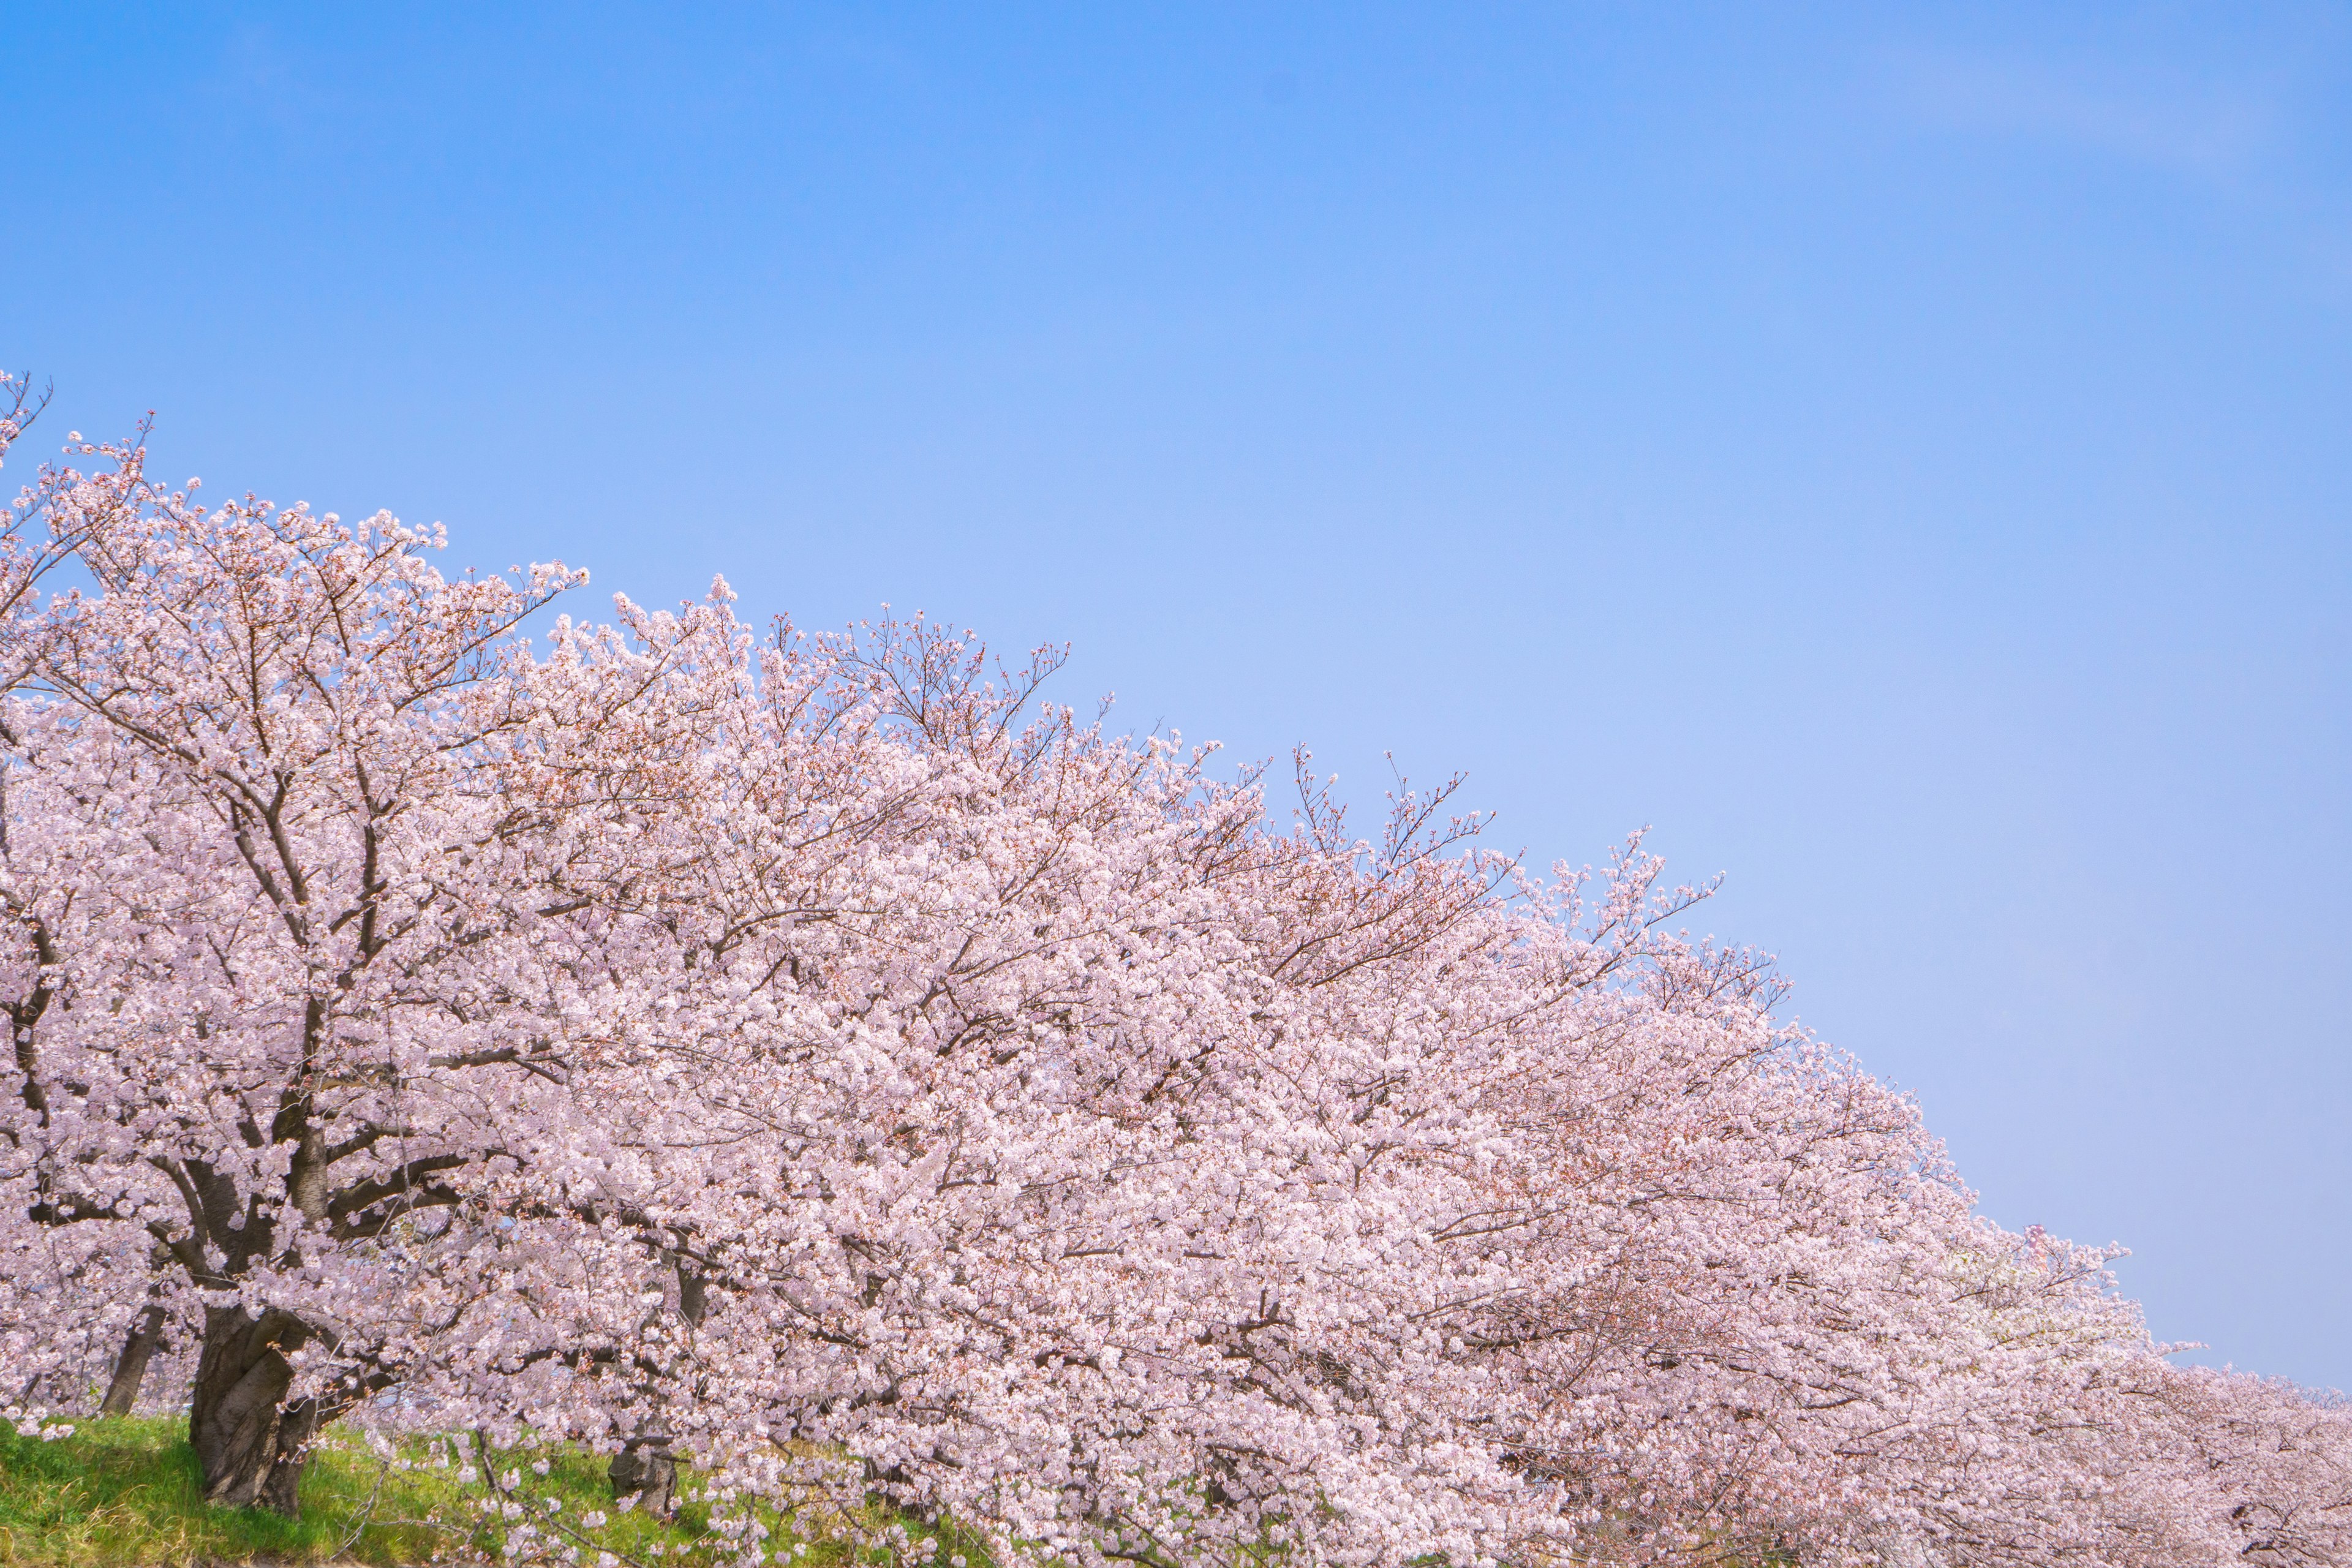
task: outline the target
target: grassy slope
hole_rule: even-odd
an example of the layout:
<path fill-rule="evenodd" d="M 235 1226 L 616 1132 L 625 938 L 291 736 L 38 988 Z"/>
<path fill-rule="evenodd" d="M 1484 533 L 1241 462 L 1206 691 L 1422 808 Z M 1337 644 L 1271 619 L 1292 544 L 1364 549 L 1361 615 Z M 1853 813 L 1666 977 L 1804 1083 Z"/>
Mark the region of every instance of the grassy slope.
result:
<path fill-rule="evenodd" d="M 198 1496 L 198 1471 L 182 1419 L 136 1418 L 84 1422 L 70 1437 L 47 1442 L 0 1426 L 0 1568 L 151 1568 L 218 1563 L 316 1563 L 340 1559 L 391 1567 L 442 1560 L 499 1561 L 502 1534 L 478 1524 L 454 1471 L 427 1466 L 425 1444 L 404 1449 L 415 1468 L 387 1466 L 353 1434 L 330 1434 L 305 1469 L 299 1520 L 207 1505 Z M 613 1506 L 603 1458 L 574 1450 L 511 1456 L 536 1500 L 560 1500 L 559 1518 L 576 1522 L 583 1513 Z M 688 1502 L 668 1524 L 635 1512 L 615 1516 L 594 1534 L 597 1547 L 639 1562 L 701 1558 L 707 1510 Z M 802 1564 L 845 1568 L 843 1548 L 829 1541 L 812 1544 Z M 545 1478 L 531 1475 L 527 1467 L 538 1457 L 551 1461 Z"/>

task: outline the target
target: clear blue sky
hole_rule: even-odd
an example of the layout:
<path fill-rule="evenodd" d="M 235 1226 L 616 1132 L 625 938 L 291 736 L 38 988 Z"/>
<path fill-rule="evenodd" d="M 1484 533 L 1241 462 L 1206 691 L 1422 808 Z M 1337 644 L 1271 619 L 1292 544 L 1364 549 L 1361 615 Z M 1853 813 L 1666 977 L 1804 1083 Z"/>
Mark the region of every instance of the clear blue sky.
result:
<path fill-rule="evenodd" d="M 999 644 L 1076 643 L 1062 695 L 1263 756 L 1306 741 L 1349 787 L 1377 797 L 1388 750 L 1418 779 L 1464 768 L 1507 845 L 1585 862 L 1644 822 L 1677 871 L 1732 874 L 1709 927 L 1782 953 L 1803 1018 L 1919 1096 L 1996 1219 L 2136 1248 L 2123 1273 L 2159 1333 L 2299 1381 L 2352 1386 L 2352 12 L 2245 7 L 1654 8 L 842 8 L 58 5 L 18 2 L 1 14 L 0 363 L 56 381 L 55 431 L 116 432 L 153 406 L 162 463 L 233 489 L 449 524 L 458 565 L 562 556 L 644 600 L 691 595 L 723 570 L 751 608 L 834 625 L 888 602 L 974 626 Z"/>

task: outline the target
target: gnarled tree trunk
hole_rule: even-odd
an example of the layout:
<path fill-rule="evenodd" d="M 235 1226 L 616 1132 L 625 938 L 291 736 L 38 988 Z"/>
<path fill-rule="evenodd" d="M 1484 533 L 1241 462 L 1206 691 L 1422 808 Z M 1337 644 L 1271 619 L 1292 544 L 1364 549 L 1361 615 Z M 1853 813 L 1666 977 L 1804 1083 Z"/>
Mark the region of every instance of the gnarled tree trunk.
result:
<path fill-rule="evenodd" d="M 240 1308 L 206 1308 L 204 1338 L 192 1395 L 189 1436 L 198 1457 L 205 1500 L 235 1506 L 262 1508 L 290 1518 L 297 1516 L 299 1475 L 323 1415 L 314 1399 L 287 1400 L 293 1372 L 286 1354 L 308 1339 L 308 1329 L 291 1314 L 269 1310 L 257 1316 Z"/>

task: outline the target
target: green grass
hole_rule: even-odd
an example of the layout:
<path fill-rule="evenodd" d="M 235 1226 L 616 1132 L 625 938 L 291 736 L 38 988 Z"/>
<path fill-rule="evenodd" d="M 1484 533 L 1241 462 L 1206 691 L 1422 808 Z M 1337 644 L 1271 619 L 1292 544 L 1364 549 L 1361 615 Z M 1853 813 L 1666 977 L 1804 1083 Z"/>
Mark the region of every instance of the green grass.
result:
<path fill-rule="evenodd" d="M 184 1568 L 218 1563 L 362 1563 L 389 1568 L 436 1562 L 500 1562 L 506 1525 L 484 1521 L 474 1504 L 484 1489 L 461 1484 L 456 1469 L 431 1467 L 436 1446 L 419 1440 L 402 1446 L 406 1468 L 382 1459 L 355 1434 L 331 1431 L 313 1453 L 301 1481 L 299 1519 L 206 1504 L 199 1495 L 199 1468 L 180 1419 L 132 1418 L 83 1421 L 71 1436 L 47 1442 L 0 1425 L 0 1568 Z M 721 1542 L 709 1533 L 707 1506 L 688 1500 L 668 1522 L 638 1512 L 614 1513 L 603 1457 L 552 1446 L 493 1457 L 495 1469 L 519 1468 L 534 1514 L 580 1527 L 583 1516 L 600 1510 L 611 1516 L 583 1549 L 580 1563 L 593 1568 L 601 1551 L 646 1565 L 707 1562 Z M 851 1568 L 849 1549 L 813 1529 L 803 1568 Z M 940 1563 L 951 1550 L 969 1553 L 973 1568 L 987 1568 L 977 1545 L 941 1542 Z M 772 1514 L 766 1522 L 788 1559 L 793 1532 Z M 530 1468 L 540 1459 L 550 1465 L 543 1478 Z M 550 1499 L 562 1505 L 551 1517 L 544 1511 Z M 681 1496 L 696 1483 L 682 1476 Z"/>
<path fill-rule="evenodd" d="M 212 1568 L 217 1564 L 366 1563 L 377 1568 L 506 1563 L 503 1523 L 485 1523 L 475 1505 L 485 1490 L 431 1461 L 449 1451 L 436 1440 L 410 1440 L 389 1465 L 357 1433 L 330 1430 L 305 1466 L 299 1519 L 206 1504 L 199 1496 L 199 1471 L 181 1418 L 84 1420 L 70 1436 L 54 1441 L 22 1436 L 0 1422 L 0 1568 Z M 578 1546 L 580 1568 L 597 1568 L 600 1552 L 639 1568 L 704 1568 L 729 1555 L 724 1542 L 710 1532 L 708 1505 L 688 1500 L 667 1522 L 637 1511 L 614 1514 L 604 1458 L 573 1447 L 553 1445 L 493 1455 L 495 1471 L 520 1470 L 524 1494 L 543 1523 L 547 1500 L 562 1504 L 553 1517 L 576 1526 L 593 1511 L 610 1516 L 583 1541 L 557 1534 L 556 1547 Z M 773 1568 L 924 1568 L 919 1552 L 853 1550 L 816 1522 L 799 1532 L 773 1512 L 761 1512 Z M 979 1541 L 899 1516 L 908 1538 L 939 1541 L 930 1568 L 948 1568 L 951 1555 L 964 1555 L 970 1568 L 994 1568 Z M 1243 1554 L 1235 1565 L 1279 1563 L 1287 1554 L 1278 1548 Z M 892 1523 L 891 1515 L 869 1506 L 855 1522 L 870 1531 Z M 681 1498 L 697 1489 L 700 1477 L 681 1474 Z M 1768 1553 L 1757 1568 L 1796 1560 Z"/>

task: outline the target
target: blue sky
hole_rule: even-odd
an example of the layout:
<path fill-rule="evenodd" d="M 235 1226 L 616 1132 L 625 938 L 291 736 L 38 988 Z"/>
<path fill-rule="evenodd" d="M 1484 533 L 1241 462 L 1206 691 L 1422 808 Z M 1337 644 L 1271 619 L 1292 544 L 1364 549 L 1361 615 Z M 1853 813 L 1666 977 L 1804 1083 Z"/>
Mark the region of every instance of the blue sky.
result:
<path fill-rule="evenodd" d="M 1505 845 L 1584 863 L 1643 823 L 1678 872 L 1731 874 L 1707 927 L 1781 953 L 1804 1019 L 1917 1095 L 1994 1218 L 2136 1249 L 2121 1271 L 2159 1334 L 2302 1382 L 2352 1386 L 2352 1036 L 2346 1002 L 2352 888 L 2352 13 L 2261 7 L 1312 8 L 118 7 L 15 4 L 0 16 L 8 149 L 0 176 L 0 363 L 56 383 L 55 431 L 117 432 L 153 407 L 160 462 L 214 487 L 450 525 L 457 565 L 562 557 L 643 601 L 693 595 L 724 571 L 750 610 L 835 625 L 888 603 L 975 626 L 999 645 L 1075 644 L 1060 695 L 1264 757 L 1305 742 L 1353 794 L 1462 769 Z"/>

